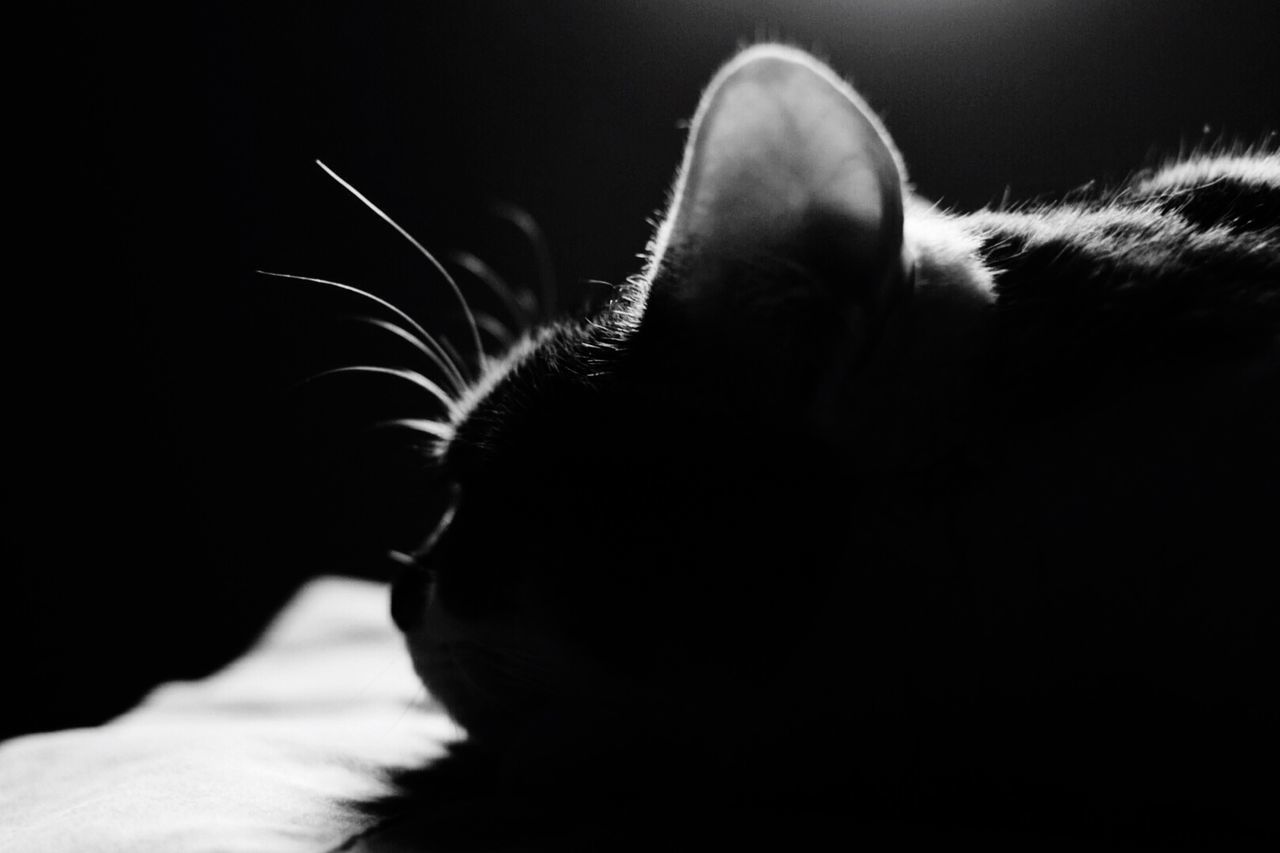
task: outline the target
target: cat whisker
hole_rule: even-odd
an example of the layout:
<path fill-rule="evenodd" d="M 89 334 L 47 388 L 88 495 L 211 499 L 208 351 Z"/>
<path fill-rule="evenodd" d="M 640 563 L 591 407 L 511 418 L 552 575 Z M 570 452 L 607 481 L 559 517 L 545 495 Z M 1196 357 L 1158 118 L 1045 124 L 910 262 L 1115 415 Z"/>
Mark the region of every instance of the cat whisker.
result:
<path fill-rule="evenodd" d="M 581 280 L 583 284 L 590 286 L 584 297 L 585 303 L 589 306 L 597 306 L 603 301 L 615 299 L 623 290 L 624 286 L 603 280 L 591 278 Z M 607 295 L 603 295 L 598 288 L 602 288 L 608 291 Z"/>
<path fill-rule="evenodd" d="M 484 653 L 483 670 L 492 687 L 489 692 L 494 697 L 507 697 L 508 701 L 514 695 L 533 693 L 548 693 L 559 681 L 551 667 L 544 665 L 529 665 L 533 662 L 519 662 L 512 659 L 502 651 L 486 644 L 476 644 L 476 648 Z"/>
<path fill-rule="evenodd" d="M 452 425 L 448 423 L 428 419 L 408 418 L 379 421 L 373 428 L 400 428 L 424 434 L 440 440 L 449 440 L 453 437 L 454 429 Z"/>
<path fill-rule="evenodd" d="M 447 359 L 448 355 L 432 336 L 431 340 L 436 349 L 429 347 L 408 331 L 397 325 L 375 317 L 364 316 L 352 317 L 353 321 L 369 324 L 399 337 L 426 356 L 433 366 L 441 370 L 452 381 L 461 378 L 452 362 Z"/>
<path fill-rule="evenodd" d="M 431 698 L 424 686 L 413 695 L 406 703 L 401 713 L 392 725 L 392 728 L 399 726 L 410 712 L 410 711 L 428 707 Z"/>
<path fill-rule="evenodd" d="M 481 330 L 493 337 L 502 348 L 509 348 L 516 338 L 513 334 L 501 321 L 491 315 L 483 313 L 477 313 L 476 318 Z"/>
<path fill-rule="evenodd" d="M 534 316 L 528 305 L 524 304 L 510 287 L 489 265 L 473 254 L 461 250 L 452 254 L 450 259 L 458 266 L 488 287 L 498 298 L 512 317 L 510 318 L 524 329 L 533 324 Z"/>
<path fill-rule="evenodd" d="M 471 308 L 456 282 L 446 269 L 425 246 L 348 182 L 317 158 L 316 164 L 345 189 L 386 222 L 412 245 L 434 268 L 444 279 L 463 309 L 474 344 L 478 370 L 483 367 L 485 354 L 480 340 L 479 333 Z"/>
<path fill-rule="evenodd" d="M 534 254 L 541 294 L 538 307 L 543 318 L 548 318 L 554 314 L 558 300 L 558 286 L 546 239 L 533 217 L 525 210 L 509 202 L 501 202 L 491 206 L 491 212 L 497 217 L 511 224 L 524 235 Z"/>
<path fill-rule="evenodd" d="M 300 384 L 305 384 L 327 378 L 339 376 L 368 375 L 386 376 L 406 381 L 426 392 L 445 407 L 446 411 L 452 416 L 456 406 L 455 402 L 439 385 L 415 371 L 371 365 L 354 365 L 323 371 L 310 377 Z"/>
<path fill-rule="evenodd" d="M 440 338 L 440 342 L 443 349 L 452 356 L 452 358 L 461 360 L 462 356 L 456 348 L 448 338 L 442 335 Z M 485 353 L 481 349 L 481 367 L 485 358 Z"/>
<path fill-rule="evenodd" d="M 256 270 L 257 274 L 282 279 L 309 282 L 348 292 L 360 298 L 370 301 L 387 310 L 409 325 L 422 344 L 436 347 L 441 358 L 449 363 L 448 375 L 455 391 L 460 392 L 469 384 L 462 376 L 458 366 L 451 361 L 446 353 L 433 336 L 428 333 L 424 328 L 405 312 L 389 302 L 373 294 L 350 285 L 320 278 L 262 270 Z"/>
<path fill-rule="evenodd" d="M 443 648 L 448 655 L 453 668 L 458 674 L 477 694 L 482 695 L 491 700 L 497 698 L 492 691 L 481 686 L 466 668 L 460 656 L 454 643 L 444 643 Z"/>

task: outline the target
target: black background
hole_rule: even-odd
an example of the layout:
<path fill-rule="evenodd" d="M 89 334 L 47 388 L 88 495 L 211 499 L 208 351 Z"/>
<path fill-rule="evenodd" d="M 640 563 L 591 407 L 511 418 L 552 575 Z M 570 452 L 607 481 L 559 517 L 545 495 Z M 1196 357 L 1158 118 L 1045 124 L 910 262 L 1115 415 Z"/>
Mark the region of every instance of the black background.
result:
<path fill-rule="evenodd" d="M 339 496 L 292 445 L 278 400 L 322 346 L 304 322 L 311 298 L 251 273 L 259 268 L 331 278 L 377 290 L 434 317 L 452 309 L 439 282 L 403 242 L 318 170 L 315 157 L 341 172 L 433 249 L 468 248 L 487 255 L 516 282 L 531 278 L 528 248 L 502 244 L 488 205 L 509 200 L 530 211 L 546 233 L 566 305 L 597 279 L 617 282 L 634 271 L 674 170 L 700 87 L 737 46 L 764 37 L 780 37 L 826 56 L 882 113 L 922 194 L 960 208 L 1066 190 L 1092 179 L 1115 180 L 1165 154 L 1208 141 L 1262 139 L 1278 122 L 1274 2 L 970 0 L 547 2 L 472 0 L 464 3 L 279 3 L 58 7 L 38 31 L 13 30 L 15 40 L 31 39 L 15 80 L 16 118 L 11 118 L 11 225 L 6 295 L 7 547 L 3 573 L 5 698 L 1 734 L 97 723 L 123 710 L 158 680 L 202 676 L 240 651 L 302 578 L 326 572 L 380 575 L 350 515 L 363 496 Z"/>

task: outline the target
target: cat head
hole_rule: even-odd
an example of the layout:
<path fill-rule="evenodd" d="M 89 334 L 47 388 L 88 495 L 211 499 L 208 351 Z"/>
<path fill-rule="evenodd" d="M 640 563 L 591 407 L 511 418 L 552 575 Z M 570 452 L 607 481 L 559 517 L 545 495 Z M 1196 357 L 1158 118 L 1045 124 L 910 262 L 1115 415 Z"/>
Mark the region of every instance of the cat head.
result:
<path fill-rule="evenodd" d="M 834 555 L 847 546 L 849 503 L 840 424 L 861 377 L 894 342 L 896 323 L 912 303 L 914 260 L 904 241 L 904 168 L 883 127 L 861 99 L 829 69 L 799 50 L 763 44 L 746 50 L 717 73 L 699 103 L 667 215 L 650 245 L 648 265 L 594 315 L 539 328 L 510 350 L 452 409 L 451 422 L 432 452 L 447 507 L 428 542 L 410 559 L 393 592 L 393 610 L 421 677 L 476 741 L 513 741 L 535 726 L 573 719 L 576 732 L 589 721 L 677 708 L 684 719 L 718 715 L 718 702 L 740 702 L 744 690 L 783 689 L 833 594 Z"/>

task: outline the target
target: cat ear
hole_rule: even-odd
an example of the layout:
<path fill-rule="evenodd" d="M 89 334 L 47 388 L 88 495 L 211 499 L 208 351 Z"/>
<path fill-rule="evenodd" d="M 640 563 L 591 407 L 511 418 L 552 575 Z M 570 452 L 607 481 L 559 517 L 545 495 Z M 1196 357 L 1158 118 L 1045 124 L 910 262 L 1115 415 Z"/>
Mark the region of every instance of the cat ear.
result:
<path fill-rule="evenodd" d="M 855 92 L 826 67 L 801 50 L 763 44 L 744 51 L 717 74 L 703 96 L 694 118 L 670 213 L 651 245 L 649 279 L 654 289 L 667 288 L 679 301 L 742 304 L 741 296 L 721 291 L 743 286 L 724 268 L 742 264 L 810 271 L 841 291 L 836 301 L 853 305 L 863 317 L 878 315 L 895 287 L 905 287 L 903 256 L 903 169 L 883 127 Z"/>

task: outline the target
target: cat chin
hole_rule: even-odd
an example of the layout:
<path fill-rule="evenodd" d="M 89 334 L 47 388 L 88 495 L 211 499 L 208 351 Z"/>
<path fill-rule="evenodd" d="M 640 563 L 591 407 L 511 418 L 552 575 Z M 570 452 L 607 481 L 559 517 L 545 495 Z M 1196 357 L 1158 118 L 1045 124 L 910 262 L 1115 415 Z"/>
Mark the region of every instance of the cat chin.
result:
<path fill-rule="evenodd" d="M 574 772 L 611 760 L 607 756 L 627 755 L 629 762 L 649 753 L 668 753 L 687 740 L 686 750 L 715 738 L 716 729 L 729 728 L 728 708 L 709 713 L 700 698 L 665 679 L 626 676 L 574 653 L 572 649 L 514 619 L 504 622 L 458 620 L 434 602 L 428 606 L 418 627 L 405 636 L 414 668 L 429 693 L 465 733 L 470 748 L 492 754 L 513 782 L 524 778 L 533 785 L 541 775 Z"/>
<path fill-rule="evenodd" d="M 554 642 L 528 624 L 528 614 L 518 614 L 505 619 L 461 619 L 450 613 L 435 596 L 429 596 L 417 623 L 405 635 L 414 669 L 427 689 L 473 741 L 499 742 L 511 739 L 531 720 L 545 714 L 551 697 L 575 694 L 562 649 Z"/>

